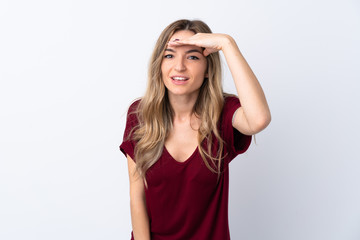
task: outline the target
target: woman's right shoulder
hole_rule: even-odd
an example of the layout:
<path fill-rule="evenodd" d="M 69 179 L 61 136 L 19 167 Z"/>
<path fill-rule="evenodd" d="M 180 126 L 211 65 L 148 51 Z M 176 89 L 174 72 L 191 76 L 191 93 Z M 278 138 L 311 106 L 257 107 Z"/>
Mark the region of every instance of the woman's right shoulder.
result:
<path fill-rule="evenodd" d="M 138 99 L 133 100 L 128 109 L 128 114 L 131 113 L 136 112 L 138 109 L 138 107 L 141 101 L 141 98 L 136 98 Z"/>
<path fill-rule="evenodd" d="M 133 100 L 133 101 L 130 105 L 128 109 L 127 116 L 127 128 L 132 129 L 137 126 L 138 126 L 139 122 L 138 116 L 139 110 L 138 108 L 141 101 L 141 98 L 140 98 Z"/>

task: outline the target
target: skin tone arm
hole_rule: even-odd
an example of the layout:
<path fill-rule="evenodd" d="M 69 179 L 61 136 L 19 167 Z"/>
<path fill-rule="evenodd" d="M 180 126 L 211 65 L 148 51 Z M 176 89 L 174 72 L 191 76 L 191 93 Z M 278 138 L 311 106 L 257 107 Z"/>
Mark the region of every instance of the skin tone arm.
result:
<path fill-rule="evenodd" d="M 136 164 L 129 155 L 127 155 L 128 169 L 129 174 L 130 190 L 130 201 L 131 215 L 133 234 L 135 240 L 150 240 L 150 234 L 149 219 L 147 213 L 146 207 L 144 186 L 143 179 L 139 177 L 139 175 L 136 170 Z"/>
<path fill-rule="evenodd" d="M 268 126 L 271 120 L 271 114 L 263 91 L 260 84 L 250 67 L 241 53 L 236 43 L 232 37 L 226 34 L 202 33 L 198 33 L 186 39 L 181 39 L 175 42 L 169 42 L 169 46 L 190 45 L 194 45 L 205 48 L 203 55 L 207 56 L 212 53 L 222 50 L 226 59 L 227 64 L 230 70 L 236 87 L 241 106 L 237 111 L 234 118 L 233 127 L 244 134 L 251 135 L 258 133 Z"/>

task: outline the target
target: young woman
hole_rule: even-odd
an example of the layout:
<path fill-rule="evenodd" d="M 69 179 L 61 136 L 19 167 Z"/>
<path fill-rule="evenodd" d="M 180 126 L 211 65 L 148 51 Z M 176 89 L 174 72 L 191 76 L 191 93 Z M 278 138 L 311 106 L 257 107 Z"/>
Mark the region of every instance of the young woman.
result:
<path fill-rule="evenodd" d="M 131 239 L 140 240 L 150 239 L 155 240 L 225 240 L 230 239 L 228 219 L 229 162 L 239 154 L 247 150 L 251 141 L 251 136 L 261 131 L 270 123 L 271 117 L 268 105 L 262 89 L 257 79 L 239 50 L 233 38 L 225 34 L 214 34 L 203 21 L 178 20 L 164 29 L 157 42 L 150 62 L 146 94 L 130 106 L 123 141 L 119 148 L 127 156 L 130 185 L 130 203 L 133 233 Z M 224 93 L 222 88 L 219 50 L 223 52 L 235 83 L 238 97 Z"/>

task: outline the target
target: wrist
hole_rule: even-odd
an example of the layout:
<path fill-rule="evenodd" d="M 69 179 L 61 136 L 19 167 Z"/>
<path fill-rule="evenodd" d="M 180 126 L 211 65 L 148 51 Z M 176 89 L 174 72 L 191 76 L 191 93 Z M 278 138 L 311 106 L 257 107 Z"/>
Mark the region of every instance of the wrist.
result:
<path fill-rule="evenodd" d="M 231 53 L 232 53 L 237 50 L 239 51 L 238 47 L 237 46 L 236 42 L 230 35 L 226 35 L 226 37 L 224 39 L 222 47 L 222 50 L 224 54 Z"/>
<path fill-rule="evenodd" d="M 237 45 L 236 44 L 235 40 L 229 35 L 225 34 L 223 34 L 222 48 L 220 48 L 224 51 L 225 51 L 229 48 L 232 48 Z"/>

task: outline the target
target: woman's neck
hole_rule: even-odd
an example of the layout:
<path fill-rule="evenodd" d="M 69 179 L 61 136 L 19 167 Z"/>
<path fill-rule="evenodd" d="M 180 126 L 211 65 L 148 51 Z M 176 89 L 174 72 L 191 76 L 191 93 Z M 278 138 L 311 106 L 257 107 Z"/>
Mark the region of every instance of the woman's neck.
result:
<path fill-rule="evenodd" d="M 171 105 L 174 112 L 174 117 L 176 120 L 183 121 L 189 120 L 193 114 L 193 109 L 197 99 L 198 93 L 197 94 L 185 95 L 175 95 L 169 94 L 169 100 Z"/>

